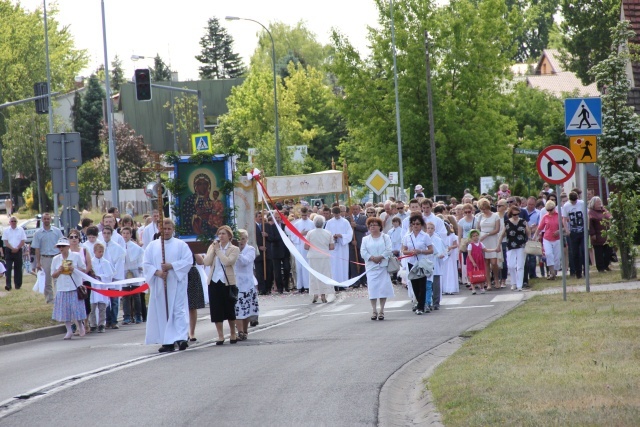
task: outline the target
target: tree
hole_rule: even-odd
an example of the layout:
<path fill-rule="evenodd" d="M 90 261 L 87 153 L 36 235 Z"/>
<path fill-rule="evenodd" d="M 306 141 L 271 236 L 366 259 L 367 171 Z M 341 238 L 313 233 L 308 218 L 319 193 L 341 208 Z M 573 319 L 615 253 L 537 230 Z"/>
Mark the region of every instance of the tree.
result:
<path fill-rule="evenodd" d="M 536 60 L 542 54 L 542 50 L 548 47 L 550 34 L 554 25 L 554 17 L 559 5 L 559 0 L 506 0 L 507 7 L 510 12 L 518 12 L 516 21 L 518 24 L 514 27 L 515 35 L 514 41 L 517 45 L 517 50 L 514 59 L 517 62 L 525 62 L 531 59 Z"/>
<path fill-rule="evenodd" d="M 171 71 L 162 59 L 158 53 L 154 59 L 154 67 L 150 67 L 151 76 L 151 80 L 155 82 L 167 81 L 171 81 Z"/>
<path fill-rule="evenodd" d="M 245 70 L 240 57 L 237 53 L 233 52 L 233 40 L 232 36 L 228 34 L 226 29 L 220 25 L 219 20 L 215 17 L 208 19 L 208 26 L 205 28 L 206 32 L 199 42 L 203 52 L 195 58 L 204 65 L 199 67 L 200 78 L 205 79 L 224 79 L 240 77 L 244 74 Z"/>
<path fill-rule="evenodd" d="M 640 118 L 634 112 L 633 108 L 626 103 L 630 87 L 630 83 L 626 69 L 631 60 L 629 49 L 629 40 L 635 36 L 629 21 L 620 21 L 611 31 L 610 38 L 612 42 L 608 57 L 597 64 L 591 69 L 590 74 L 600 86 L 607 88 L 602 96 L 602 134 L 599 139 L 600 148 L 598 161 L 602 173 L 616 190 L 611 198 L 609 207 L 613 217 L 609 234 L 621 253 L 621 271 L 623 279 L 631 279 L 637 276 L 635 261 L 637 250 L 634 245 L 633 237 L 640 222 L 640 212 L 638 208 L 640 201 L 637 190 L 640 183 L 640 166 L 637 161 L 640 156 Z"/>
<path fill-rule="evenodd" d="M 171 112 L 175 118 L 175 132 L 173 123 L 167 123 L 167 129 L 174 133 L 178 150 L 183 153 L 187 153 L 191 152 L 191 134 L 199 132 L 198 101 L 197 96 L 183 93 L 174 98 L 173 109 Z M 171 103 L 167 102 L 163 107 L 171 109 Z M 207 107 L 203 105 L 203 110 Z"/>
<path fill-rule="evenodd" d="M 122 67 L 122 62 L 117 53 L 111 64 L 111 76 L 110 83 L 114 93 L 119 93 L 122 85 L 125 81 L 124 74 Z"/>
<path fill-rule="evenodd" d="M 96 75 L 92 75 L 88 81 L 87 89 L 85 93 L 77 116 L 74 116 L 74 122 L 75 130 L 81 134 L 82 146 L 82 154 L 83 163 L 101 155 L 99 135 L 103 118 L 103 102 L 105 98 L 105 93 L 100 84 Z"/>
<path fill-rule="evenodd" d="M 561 28 L 563 32 L 563 44 L 566 52 L 562 59 L 565 66 L 579 77 L 585 86 L 594 82 L 594 76 L 588 72 L 592 67 L 608 57 L 612 41 L 612 37 L 609 29 L 615 26 L 620 18 L 620 0 L 602 0 L 598 1 L 586 0 L 561 0 L 561 11 L 563 19 L 561 23 Z"/>
<path fill-rule="evenodd" d="M 115 121 L 114 124 L 114 134 L 116 149 L 119 187 L 125 189 L 141 188 L 152 179 L 152 174 L 147 172 L 142 172 L 141 169 L 147 164 L 150 152 L 149 147 L 144 143 L 144 139 L 142 135 L 137 135 L 134 129 L 128 124 Z M 104 147 L 108 142 L 108 129 L 104 121 L 100 134 L 100 139 Z"/>

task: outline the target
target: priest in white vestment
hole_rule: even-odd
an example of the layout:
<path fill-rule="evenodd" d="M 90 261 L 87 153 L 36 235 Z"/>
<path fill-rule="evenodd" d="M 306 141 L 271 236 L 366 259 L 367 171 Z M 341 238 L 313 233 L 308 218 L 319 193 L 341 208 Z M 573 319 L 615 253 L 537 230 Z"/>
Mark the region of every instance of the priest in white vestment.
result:
<path fill-rule="evenodd" d="M 332 254 L 331 270 L 332 274 L 332 278 L 338 282 L 346 282 L 349 278 L 349 245 L 353 238 L 353 230 L 348 220 L 341 216 L 340 207 L 336 206 L 332 208 L 333 218 L 326 222 L 325 229 L 331 232 L 335 241 L 335 248 Z"/>
<path fill-rule="evenodd" d="M 193 261 L 191 250 L 185 242 L 173 237 L 175 226 L 172 219 L 163 219 L 162 230 L 164 238 L 165 258 L 165 263 L 162 262 L 162 248 L 160 239 L 152 241 L 145 250 L 144 259 L 144 277 L 150 288 L 150 295 L 147 316 L 145 344 L 162 344 L 159 352 L 174 352 L 176 343 L 180 350 L 186 350 L 189 327 L 187 289 L 187 277 Z M 164 277 L 167 281 L 168 311 L 168 320 L 165 302 Z"/>
<path fill-rule="evenodd" d="M 309 218 L 309 212 L 308 208 L 303 206 L 301 209 L 301 218 L 294 222 L 293 225 L 305 238 L 307 233 L 315 228 L 314 224 Z M 304 289 L 309 289 L 309 273 L 296 259 L 296 286 L 300 293 L 304 293 Z M 300 253 L 307 262 L 307 251 L 304 247 L 305 243 L 297 237 L 293 242 Z"/>

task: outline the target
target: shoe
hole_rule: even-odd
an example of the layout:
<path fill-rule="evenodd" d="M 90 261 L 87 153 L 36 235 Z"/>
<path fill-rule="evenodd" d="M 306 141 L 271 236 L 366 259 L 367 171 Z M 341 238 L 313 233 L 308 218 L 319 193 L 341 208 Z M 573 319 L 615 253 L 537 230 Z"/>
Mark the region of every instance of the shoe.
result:
<path fill-rule="evenodd" d="M 128 319 L 123 321 L 123 325 L 129 325 L 133 323 L 133 321 Z"/>
<path fill-rule="evenodd" d="M 380 320 L 384 320 L 384 313 L 382 312 L 378 315 L 377 319 Z"/>
<path fill-rule="evenodd" d="M 111 326 L 111 329 L 119 329 L 119 326 L 116 324 L 115 324 Z"/>
<path fill-rule="evenodd" d="M 431 308 L 427 307 L 426 306 L 422 313 L 425 314 L 427 314 L 431 312 L 432 311 Z"/>
<path fill-rule="evenodd" d="M 79 335 L 80 337 L 84 337 L 86 335 L 86 331 L 83 323 L 81 323 L 79 329 Z"/>
<path fill-rule="evenodd" d="M 97 327 L 91 327 L 90 329 L 90 333 L 91 331 L 92 333 L 97 331 Z"/>
<path fill-rule="evenodd" d="M 326 303 L 328 302 L 325 296 L 321 296 L 321 299 L 322 303 Z"/>
<path fill-rule="evenodd" d="M 188 347 L 188 343 L 186 340 L 182 340 L 177 342 L 179 351 L 182 351 L 187 349 Z"/>
<path fill-rule="evenodd" d="M 197 340 L 197 338 L 193 337 L 192 336 L 189 340 L 189 342 L 196 342 Z"/>
<path fill-rule="evenodd" d="M 10 291 L 11 289 L 11 287 L 9 286 L 5 286 L 5 290 Z"/>
<path fill-rule="evenodd" d="M 439 310 L 439 306 L 434 306 L 433 310 Z"/>
<path fill-rule="evenodd" d="M 317 303 L 317 295 L 314 295 L 312 302 L 312 303 L 316 304 L 314 303 Z"/>
<path fill-rule="evenodd" d="M 373 311 L 371 318 L 371 320 L 377 320 L 378 316 L 378 313 L 375 311 Z"/>
<path fill-rule="evenodd" d="M 218 345 L 223 345 L 224 343 L 224 339 L 220 341 L 216 341 L 215 344 Z"/>
<path fill-rule="evenodd" d="M 237 341 L 237 337 L 236 339 L 230 339 L 230 344 L 236 344 L 238 340 Z"/>
<path fill-rule="evenodd" d="M 251 327 L 254 327 L 259 325 L 259 322 L 257 321 L 251 321 L 250 324 Z"/>
<path fill-rule="evenodd" d="M 474 289 L 472 292 L 472 295 L 476 295 L 476 291 Z"/>
<path fill-rule="evenodd" d="M 158 350 L 158 352 L 162 353 L 167 352 L 171 352 L 175 351 L 175 345 L 171 344 L 173 345 L 165 345 L 161 346 Z"/>
<path fill-rule="evenodd" d="M 72 335 L 72 333 L 68 333 L 64 336 L 63 340 L 71 340 L 72 338 L 73 333 Z"/>
<path fill-rule="evenodd" d="M 299 293 L 302 294 L 304 293 L 304 289 L 299 289 Z"/>
<path fill-rule="evenodd" d="M 105 327 L 104 325 L 100 325 L 98 328 L 98 332 L 100 333 L 104 333 L 105 331 Z"/>
<path fill-rule="evenodd" d="M 511 291 L 515 291 L 516 290 L 516 286 L 512 285 L 511 287 Z"/>
<path fill-rule="evenodd" d="M 422 315 L 423 313 L 424 312 L 420 310 L 416 310 L 415 314 L 418 315 Z"/>
<path fill-rule="evenodd" d="M 522 290 L 522 288 L 521 288 L 517 290 L 519 291 L 517 292 L 521 292 Z"/>

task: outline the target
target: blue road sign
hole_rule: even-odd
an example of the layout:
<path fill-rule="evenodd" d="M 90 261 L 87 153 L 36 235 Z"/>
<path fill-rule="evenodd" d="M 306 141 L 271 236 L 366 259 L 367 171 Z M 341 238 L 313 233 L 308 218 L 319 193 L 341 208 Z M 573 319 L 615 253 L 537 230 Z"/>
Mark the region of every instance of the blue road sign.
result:
<path fill-rule="evenodd" d="M 577 136 L 602 135 L 602 116 L 601 97 L 593 98 L 574 98 L 565 100 L 565 134 L 569 136 Z"/>

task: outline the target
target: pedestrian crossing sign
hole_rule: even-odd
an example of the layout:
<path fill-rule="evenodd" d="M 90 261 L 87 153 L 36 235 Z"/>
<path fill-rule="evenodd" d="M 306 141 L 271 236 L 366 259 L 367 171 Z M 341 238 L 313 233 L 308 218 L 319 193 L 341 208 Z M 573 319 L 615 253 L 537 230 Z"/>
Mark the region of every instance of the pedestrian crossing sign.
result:
<path fill-rule="evenodd" d="M 595 163 L 597 160 L 597 138 L 593 136 L 570 137 L 570 148 L 575 158 L 577 163 Z"/>
<path fill-rule="evenodd" d="M 593 98 L 574 98 L 565 100 L 565 134 L 569 136 L 581 136 L 602 135 L 602 118 L 601 97 Z"/>
<path fill-rule="evenodd" d="M 211 134 L 207 132 L 204 133 L 192 134 L 191 137 L 193 153 L 202 152 L 213 152 L 211 140 Z"/>

